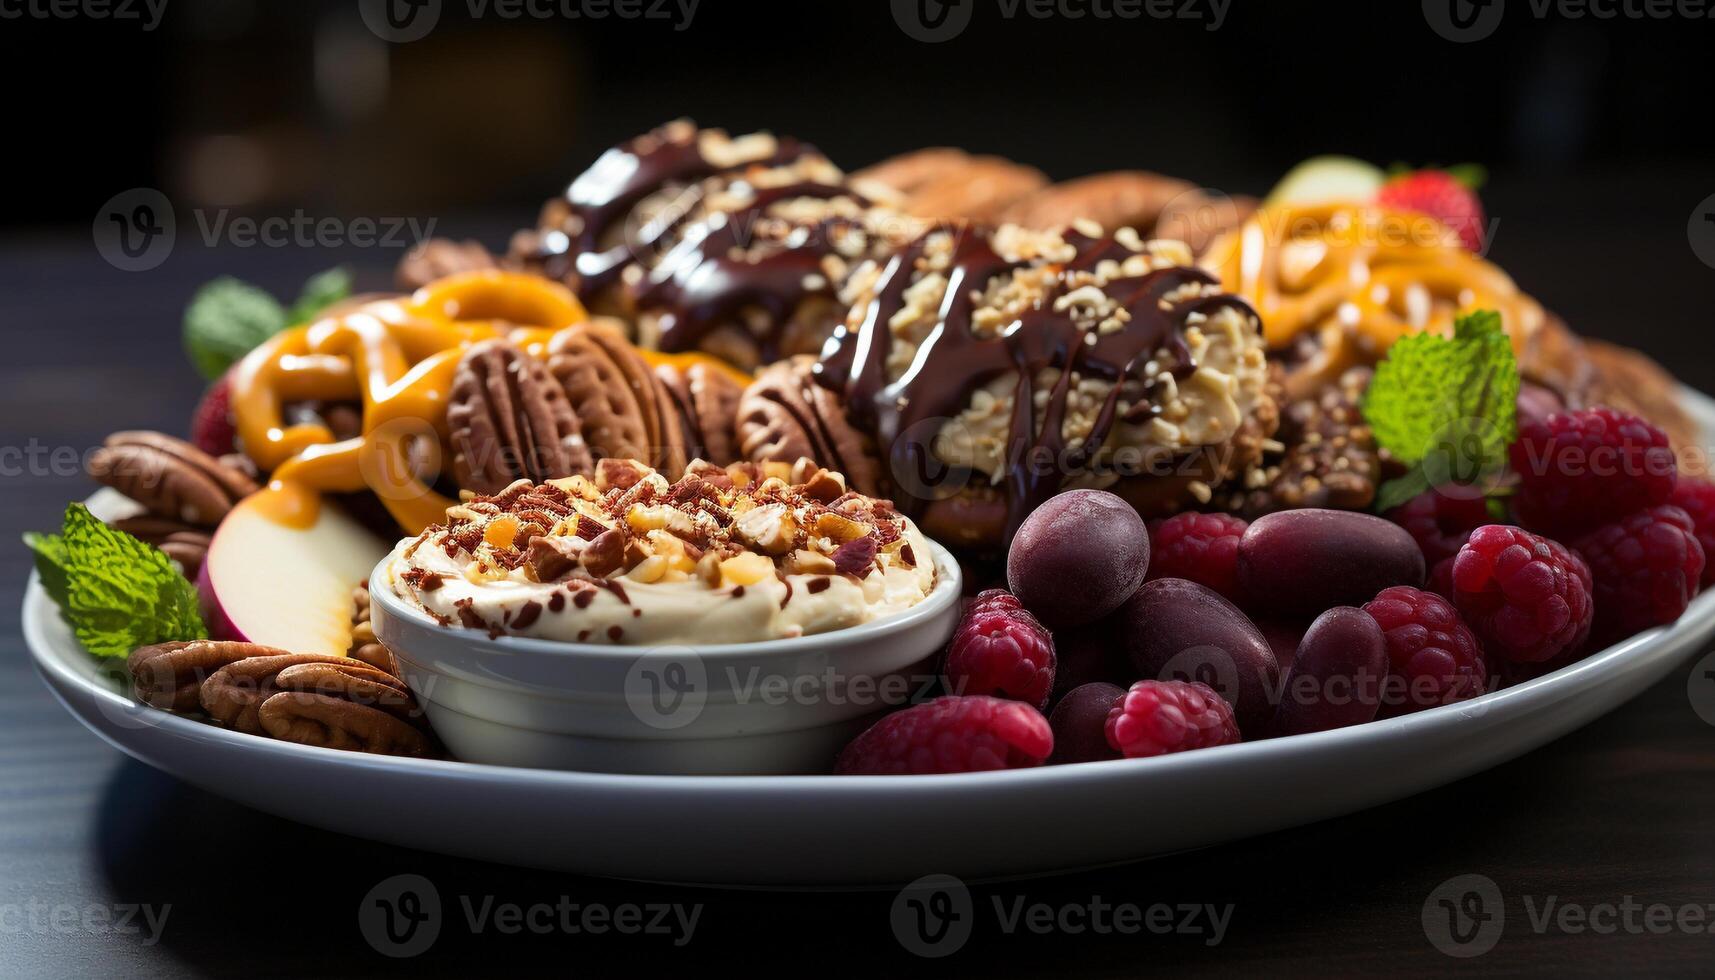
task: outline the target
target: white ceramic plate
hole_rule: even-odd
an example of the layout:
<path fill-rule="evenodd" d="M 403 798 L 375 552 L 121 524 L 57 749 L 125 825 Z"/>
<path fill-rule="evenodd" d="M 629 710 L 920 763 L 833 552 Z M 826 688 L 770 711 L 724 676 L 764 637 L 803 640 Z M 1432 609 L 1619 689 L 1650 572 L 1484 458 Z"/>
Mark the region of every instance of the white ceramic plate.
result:
<path fill-rule="evenodd" d="M 1643 634 L 1546 677 L 1465 703 L 1330 732 L 1159 757 L 996 773 L 913 777 L 727 777 L 588 774 L 365 756 L 251 737 L 135 705 L 120 682 L 80 648 L 33 577 L 22 609 L 24 632 L 41 674 L 64 704 L 87 726 L 122 751 L 200 787 L 275 814 L 348 834 L 447 854 L 578 873 L 679 882 L 781 885 L 898 883 L 936 872 L 976 879 L 1060 871 L 1130 861 L 1301 825 L 1425 791 L 1521 755 L 1595 719 L 1663 678 L 1715 633 L 1715 592 L 1698 598 L 1678 624 Z M 1018 827 L 1047 826 L 1070 812 L 1083 815 L 1080 834 L 1043 836 L 1020 848 Z M 1715 431 L 1715 401 L 1687 392 L 1686 400 L 1707 431 Z M 928 833 L 926 827 L 960 827 L 958 834 Z"/>

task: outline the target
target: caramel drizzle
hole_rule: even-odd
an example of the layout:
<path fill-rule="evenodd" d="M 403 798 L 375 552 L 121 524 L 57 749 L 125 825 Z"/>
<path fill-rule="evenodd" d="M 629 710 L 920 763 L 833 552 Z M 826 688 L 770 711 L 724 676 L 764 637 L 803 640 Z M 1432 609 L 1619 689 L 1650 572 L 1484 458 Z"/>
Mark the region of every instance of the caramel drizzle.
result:
<path fill-rule="evenodd" d="M 873 434 L 898 473 L 929 474 L 930 435 L 921 426 L 957 416 L 977 388 L 1010 371 L 1018 376 L 1009 428 L 1006 494 L 1008 540 L 1029 512 L 1059 490 L 1066 474 L 1088 466 L 1112 433 L 1122 385 L 1162 351 L 1174 376 L 1184 377 L 1195 369 L 1184 335 L 1188 318 L 1234 308 L 1252 319 L 1255 314 L 1244 301 L 1227 294 L 1168 300 L 1169 295 L 1187 286 L 1217 284 L 1210 274 L 1191 267 L 1173 267 L 1109 281 L 1101 289 L 1130 315 L 1120 329 L 1092 337 L 1066 314 L 1054 311 L 1054 301 L 1068 290 L 1071 273 L 1091 270 L 1105 260 L 1121 261 L 1136 254 L 1113 239 L 1066 233 L 1077 255 L 1061 267 L 1051 292 L 993 338 L 978 337 L 970 327 L 977 296 L 993 279 L 1028 264 L 1005 259 L 993 250 L 987 230 L 972 228 L 959 235 L 946 277 L 948 283 L 936 321 L 903 376 L 887 382 L 885 366 L 892 339 L 887 324 L 903 307 L 912 272 L 924 254 L 929 235 L 919 239 L 888 262 L 858 330 L 837 329 L 816 369 L 818 382 L 843 392 L 855 423 Z M 1073 372 L 1113 383 L 1084 442 L 1070 450 L 1063 432 Z M 1035 402 L 1037 374 L 1051 368 L 1060 370 L 1038 420 Z M 1148 393 L 1127 414 L 1135 422 L 1154 409 Z M 904 502 L 910 511 L 919 514 L 929 501 L 919 497 Z"/>

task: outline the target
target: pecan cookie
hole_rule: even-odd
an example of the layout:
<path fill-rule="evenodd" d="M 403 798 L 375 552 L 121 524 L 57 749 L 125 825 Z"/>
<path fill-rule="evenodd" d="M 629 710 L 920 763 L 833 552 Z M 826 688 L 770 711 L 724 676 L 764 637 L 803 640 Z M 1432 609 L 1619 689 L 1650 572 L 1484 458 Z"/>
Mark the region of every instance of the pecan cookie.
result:
<path fill-rule="evenodd" d="M 813 377 L 814 359 L 802 357 L 776 363 L 764 370 L 744 392 L 738 404 L 737 436 L 740 457 L 755 462 L 795 462 L 803 457 L 843 474 L 851 488 L 867 495 L 879 493 L 880 467 L 867 439 L 847 418 L 838 395 L 818 384 Z"/>
<path fill-rule="evenodd" d="M 1002 221 L 1045 230 L 1065 227 L 1079 220 L 1092 220 L 1106 228 L 1132 227 L 1147 235 L 1171 203 L 1196 189 L 1192 183 L 1143 171 L 1123 171 L 1092 175 L 1058 183 L 1035 192 L 1015 202 L 999 215 Z"/>
<path fill-rule="evenodd" d="M 549 346 L 548 370 L 561 384 L 582 427 L 584 438 L 593 456 L 635 459 L 646 463 L 675 479 L 682 472 L 687 461 L 683 429 L 672 407 L 671 399 L 645 361 L 618 331 L 601 323 L 592 322 L 575 325 L 557 333 Z"/>
<path fill-rule="evenodd" d="M 930 148 L 887 159 L 853 175 L 853 185 L 862 189 L 879 185 L 899 195 L 901 209 L 915 216 L 933 219 L 994 220 L 1013 203 L 1047 187 L 1047 179 L 1039 170 L 995 156 L 973 156 L 953 148 Z"/>
<path fill-rule="evenodd" d="M 740 459 L 734 425 L 743 388 L 726 372 L 706 364 L 694 363 L 684 368 L 669 363 L 656 367 L 656 376 L 683 423 L 688 457 L 703 459 L 723 466 Z"/>
<path fill-rule="evenodd" d="M 594 461 L 583 439 L 578 420 L 559 381 L 542 364 L 515 345 L 503 340 L 488 340 L 472 346 L 457 364 L 447 410 L 454 476 L 461 488 L 492 495 L 519 478 L 537 482 L 589 472 Z"/>
<path fill-rule="evenodd" d="M 255 481 L 188 442 L 160 433 L 145 431 L 121 431 L 108 436 L 103 447 L 92 452 L 87 462 L 88 475 L 143 505 L 151 514 L 176 519 L 197 527 L 213 527 L 223 519 L 237 501 L 259 489 Z"/>

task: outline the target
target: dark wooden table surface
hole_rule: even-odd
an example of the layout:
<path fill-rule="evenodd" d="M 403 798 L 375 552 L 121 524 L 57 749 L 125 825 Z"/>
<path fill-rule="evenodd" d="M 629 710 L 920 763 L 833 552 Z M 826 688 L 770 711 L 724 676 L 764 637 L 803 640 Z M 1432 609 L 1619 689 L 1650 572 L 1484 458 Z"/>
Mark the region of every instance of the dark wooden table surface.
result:
<path fill-rule="evenodd" d="M 6 544 L 0 558 L 0 976 L 615 974 L 636 969 L 723 969 L 803 975 L 1067 973 L 1071 975 L 1437 973 L 1455 966 L 1487 972 L 1711 976 L 1715 971 L 1715 938 L 1702 932 L 1715 917 L 1715 736 L 1688 699 L 1689 664 L 1634 702 L 1576 733 L 1497 769 L 1420 796 L 1334 821 L 1174 858 L 1093 873 L 972 887 L 978 913 L 970 941 L 950 960 L 919 959 L 902 948 L 889 925 L 893 894 L 728 892 L 611 882 L 494 866 L 374 844 L 293 824 L 228 802 L 127 759 L 72 721 L 35 675 L 18 631 L 17 611 L 28 562 L 23 548 Z M 347 260 L 381 283 L 392 253 L 181 247 L 157 271 L 128 275 L 104 265 L 86 238 L 7 239 L 0 254 L 0 454 L 0 541 L 54 524 L 65 502 L 91 489 L 77 472 L 54 463 L 52 448 L 86 449 L 120 426 L 182 430 L 198 389 L 175 338 L 181 304 L 199 281 L 227 271 L 286 292 L 312 270 Z M 1581 329 L 1651 348 L 1692 383 L 1715 389 L 1708 332 L 1715 276 L 1687 247 L 1687 220 L 1712 187 L 1705 174 L 1633 173 L 1578 185 L 1499 185 L 1489 196 L 1501 221 L 1495 256 Z M 679 947 L 663 935 L 515 934 L 469 928 L 457 896 L 499 905 L 669 903 L 702 908 L 692 939 Z M 385 958 L 363 939 L 357 911 L 369 889 L 397 874 L 418 874 L 433 882 L 449 911 L 432 951 L 412 959 Z M 1222 936 L 1007 927 L 1000 912 L 1022 901 L 1068 912 L 1097 906 L 1211 905 L 1231 914 Z M 1450 878 L 1486 875 L 1504 896 L 1504 931 L 1491 952 L 1460 964 L 1437 951 L 1423 925 L 1424 906 Z M 1647 907 L 1701 909 L 1703 926 L 1651 932 Z M 1062 826 L 1016 828 L 1017 847 L 1042 834 L 1076 834 L 1083 814 L 1066 812 Z M 131 908 L 166 914 L 158 934 L 122 929 Z M 959 827 L 924 826 L 925 835 L 956 835 Z M 1544 927 L 1535 921 L 1551 901 L 1557 911 Z M 340 787 L 327 787 L 328 806 L 340 806 Z"/>

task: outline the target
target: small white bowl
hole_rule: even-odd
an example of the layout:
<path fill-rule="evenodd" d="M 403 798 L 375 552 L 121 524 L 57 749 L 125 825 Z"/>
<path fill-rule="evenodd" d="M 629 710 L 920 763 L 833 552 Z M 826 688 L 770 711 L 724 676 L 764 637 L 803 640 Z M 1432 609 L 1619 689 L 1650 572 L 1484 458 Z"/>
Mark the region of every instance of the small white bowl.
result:
<path fill-rule="evenodd" d="M 961 570 L 947 549 L 931 542 L 937 574 L 935 587 L 925 600 L 903 613 L 847 629 L 809 636 L 742 644 L 639 647 L 571 643 L 512 636 L 490 637 L 482 631 L 440 624 L 384 587 L 372 588 L 372 621 L 378 638 L 391 650 L 408 685 L 421 701 L 438 736 L 463 761 L 540 768 L 645 774 L 794 774 L 827 772 L 840 748 L 875 717 L 904 702 L 933 680 L 935 656 L 953 632 L 960 614 Z M 385 582 L 385 560 L 370 581 Z"/>

